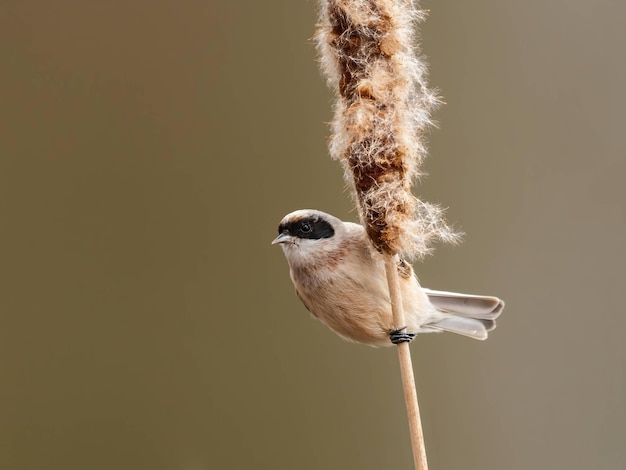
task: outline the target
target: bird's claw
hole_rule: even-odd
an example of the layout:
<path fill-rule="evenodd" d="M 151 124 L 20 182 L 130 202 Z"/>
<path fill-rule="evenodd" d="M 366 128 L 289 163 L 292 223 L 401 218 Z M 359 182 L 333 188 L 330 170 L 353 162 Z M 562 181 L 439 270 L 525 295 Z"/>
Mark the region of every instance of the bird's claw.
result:
<path fill-rule="evenodd" d="M 416 337 L 416 333 L 407 331 L 405 331 L 407 327 L 405 326 L 403 327 L 397 328 L 390 331 L 389 336 L 392 343 L 397 345 L 401 343 L 410 342 Z"/>

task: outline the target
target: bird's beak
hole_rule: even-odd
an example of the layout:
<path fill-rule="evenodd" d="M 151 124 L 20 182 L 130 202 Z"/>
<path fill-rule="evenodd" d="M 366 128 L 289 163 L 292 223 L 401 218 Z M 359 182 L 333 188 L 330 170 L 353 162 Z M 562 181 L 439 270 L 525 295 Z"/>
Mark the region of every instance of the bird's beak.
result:
<path fill-rule="evenodd" d="M 293 243 L 294 243 L 294 237 L 286 232 L 281 232 L 271 243 L 272 245 L 276 244 Z"/>

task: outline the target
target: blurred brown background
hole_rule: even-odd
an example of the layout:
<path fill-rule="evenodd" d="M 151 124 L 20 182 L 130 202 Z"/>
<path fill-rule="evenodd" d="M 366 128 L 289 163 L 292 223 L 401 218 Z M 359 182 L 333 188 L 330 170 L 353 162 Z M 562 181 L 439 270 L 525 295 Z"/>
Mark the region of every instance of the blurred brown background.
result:
<path fill-rule="evenodd" d="M 326 143 L 332 98 L 317 70 L 312 37 L 316 15 L 315 1 L 59 1 L 4 0 L 0 2 L 0 464 L 3 469 L 389 469 L 412 468 L 396 352 L 345 343 L 312 319 L 294 295 L 282 252 L 269 244 L 284 213 L 299 208 L 318 208 L 353 221 L 355 217 L 338 164 L 327 157 Z M 625 159 L 626 3 L 611 0 L 473 1 L 432 0 L 423 5 L 432 11 L 421 36 L 431 67 L 431 84 L 440 88 L 447 104 L 436 115 L 441 128 L 430 135 L 429 177 L 416 190 L 423 198 L 449 206 L 448 217 L 467 233 L 464 245 L 442 248 L 416 268 L 424 285 L 434 288 L 500 295 L 508 304 L 497 330 L 485 344 L 452 335 L 421 336 L 412 347 L 431 469 L 626 469 L 626 365 L 624 291 L 626 280 Z"/>

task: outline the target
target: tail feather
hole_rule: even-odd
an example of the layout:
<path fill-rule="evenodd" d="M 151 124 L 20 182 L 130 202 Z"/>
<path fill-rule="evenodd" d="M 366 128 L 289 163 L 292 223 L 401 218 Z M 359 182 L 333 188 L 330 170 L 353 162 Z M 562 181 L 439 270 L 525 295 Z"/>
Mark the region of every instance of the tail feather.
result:
<path fill-rule="evenodd" d="M 495 320 L 501 313 L 505 304 L 501 299 L 491 296 L 473 295 L 424 289 L 430 301 L 438 310 L 466 317 L 490 320 Z"/>
<path fill-rule="evenodd" d="M 489 329 L 485 326 L 484 321 L 495 323 L 493 320 L 479 320 L 457 316 L 448 316 L 429 325 L 429 327 L 458 334 L 480 340 L 487 340 Z"/>
<path fill-rule="evenodd" d="M 497 297 L 489 296 L 472 295 L 424 289 L 432 304 L 444 316 L 428 325 L 434 328 L 459 334 L 481 340 L 487 339 L 488 333 L 496 327 L 495 319 L 501 314 L 505 303 Z"/>

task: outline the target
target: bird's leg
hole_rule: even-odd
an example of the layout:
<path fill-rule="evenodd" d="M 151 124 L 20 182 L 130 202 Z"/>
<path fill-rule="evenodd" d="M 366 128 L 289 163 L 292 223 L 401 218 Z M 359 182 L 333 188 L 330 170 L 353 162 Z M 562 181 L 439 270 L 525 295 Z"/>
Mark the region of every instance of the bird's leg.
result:
<path fill-rule="evenodd" d="M 407 326 L 402 327 L 391 330 L 389 334 L 390 340 L 393 344 L 398 344 L 406 342 L 411 342 L 415 337 L 417 333 L 406 331 Z"/>

